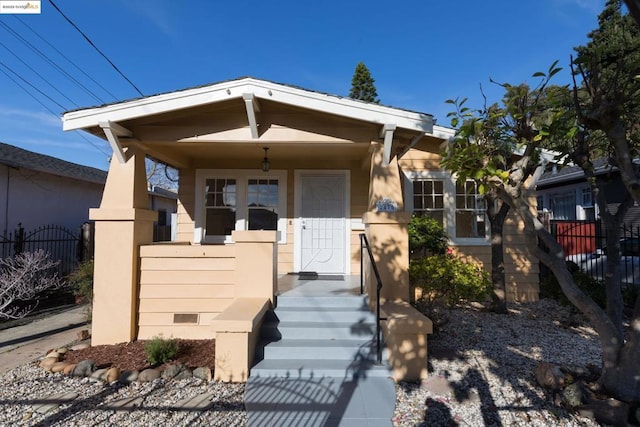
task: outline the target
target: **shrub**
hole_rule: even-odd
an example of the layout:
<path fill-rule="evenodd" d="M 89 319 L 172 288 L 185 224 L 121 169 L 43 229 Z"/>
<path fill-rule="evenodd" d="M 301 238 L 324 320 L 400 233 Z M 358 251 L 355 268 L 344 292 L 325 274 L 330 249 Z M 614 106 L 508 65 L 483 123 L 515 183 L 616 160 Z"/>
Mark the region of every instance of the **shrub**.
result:
<path fill-rule="evenodd" d="M 0 259 L 0 319 L 17 319 L 25 316 L 34 310 L 45 291 L 60 288 L 64 284 L 55 271 L 58 262 L 52 261 L 49 254 L 41 249 L 34 252 L 24 252 L 9 258 Z M 35 299 L 35 303 L 29 302 Z"/>
<path fill-rule="evenodd" d="M 153 366 L 163 364 L 173 359 L 178 352 L 179 348 L 178 342 L 174 338 L 166 339 L 161 336 L 156 336 L 146 342 L 144 347 L 148 362 Z"/>
<path fill-rule="evenodd" d="M 604 283 L 600 282 L 579 269 L 570 267 L 574 280 L 577 286 L 595 302 L 602 308 L 606 307 L 606 289 Z M 553 299 L 567 306 L 572 305 L 563 292 L 555 276 L 550 272 L 542 278 L 540 282 L 540 298 L 548 298 Z"/>
<path fill-rule="evenodd" d="M 91 303 L 93 299 L 93 283 L 94 263 L 93 259 L 80 264 L 73 273 L 68 276 L 68 281 L 73 288 L 74 295 L 85 298 L 87 302 Z"/>
<path fill-rule="evenodd" d="M 428 216 L 415 216 L 414 214 L 408 227 L 409 239 L 409 245 L 410 253 L 423 257 L 429 254 L 434 255 L 442 255 L 446 253 L 448 241 L 448 237 L 440 223 L 436 220 Z"/>
<path fill-rule="evenodd" d="M 411 261 L 409 267 L 409 278 L 412 285 L 422 290 L 421 303 L 429 305 L 436 303 L 445 303 L 449 308 L 463 302 L 476 301 L 484 301 L 492 291 L 489 273 L 478 266 L 464 261 L 449 254 L 441 254 Z"/>

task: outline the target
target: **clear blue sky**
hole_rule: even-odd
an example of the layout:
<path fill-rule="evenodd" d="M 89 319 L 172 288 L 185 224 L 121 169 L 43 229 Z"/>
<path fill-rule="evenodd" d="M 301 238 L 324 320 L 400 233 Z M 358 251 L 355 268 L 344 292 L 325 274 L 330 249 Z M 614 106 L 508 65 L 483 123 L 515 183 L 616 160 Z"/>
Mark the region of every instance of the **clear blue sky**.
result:
<path fill-rule="evenodd" d="M 465 97 L 480 103 L 480 83 L 491 100 L 497 100 L 501 93 L 488 79 L 513 83 L 528 81 L 534 72 L 547 69 L 556 58 L 565 69 L 554 82 L 569 83 L 568 63 L 572 48 L 587 41 L 586 33 L 597 27 L 597 17 L 606 0 L 452 0 L 360 1 L 340 0 L 308 1 L 127 0 L 53 0 L 123 72 L 146 96 L 246 76 L 251 76 L 338 95 L 347 95 L 356 63 L 361 60 L 371 69 L 381 103 L 433 114 L 441 125 L 448 125 L 446 98 Z M 107 169 L 110 146 L 100 139 L 61 131 L 60 115 L 67 110 L 94 106 L 102 103 L 71 82 L 14 36 L 8 28 L 29 42 L 107 103 L 139 96 L 47 1 L 42 0 L 40 15 L 0 14 L 0 62 L 55 100 L 62 108 L 19 80 L 49 111 L 0 71 L 0 141 L 81 164 Z M 32 29 L 115 96 L 106 93 L 34 33 Z M 27 67 L 37 71 L 55 90 Z M 0 64 L 0 70 L 18 78 Z"/>

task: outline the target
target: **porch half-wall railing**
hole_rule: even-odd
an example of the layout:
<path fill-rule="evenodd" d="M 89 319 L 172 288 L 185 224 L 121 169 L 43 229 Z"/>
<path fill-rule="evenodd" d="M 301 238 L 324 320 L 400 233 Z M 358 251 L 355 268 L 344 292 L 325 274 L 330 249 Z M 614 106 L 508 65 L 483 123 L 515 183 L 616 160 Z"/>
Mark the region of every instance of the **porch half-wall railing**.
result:
<path fill-rule="evenodd" d="M 364 292 L 364 250 L 366 249 L 376 280 L 376 338 L 377 360 L 377 365 L 382 363 L 381 332 L 380 324 L 381 320 L 386 320 L 386 318 L 381 318 L 380 313 L 380 298 L 381 290 L 383 286 L 377 266 L 375 261 L 367 238 L 365 233 L 359 234 L 360 242 L 360 280 L 361 278 L 360 286 L 362 295 Z"/>

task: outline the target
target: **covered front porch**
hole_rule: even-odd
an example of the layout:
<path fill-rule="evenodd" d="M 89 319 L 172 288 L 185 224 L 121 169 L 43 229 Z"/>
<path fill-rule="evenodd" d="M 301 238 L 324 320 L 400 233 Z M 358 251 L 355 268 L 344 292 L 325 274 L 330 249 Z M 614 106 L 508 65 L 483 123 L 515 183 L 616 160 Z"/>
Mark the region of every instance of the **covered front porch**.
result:
<path fill-rule="evenodd" d="M 445 136 L 434 132 L 432 116 L 361 102 L 249 78 L 66 113 L 64 117 L 64 129 L 82 129 L 108 139 L 114 152 L 100 208 L 92 209 L 90 217 L 96 222 L 93 327 L 93 344 L 110 344 L 154 337 L 216 338 L 216 378 L 243 382 L 247 378 L 263 315 L 277 306 L 278 276 L 300 279 L 305 272 L 349 278 L 362 270 L 369 309 L 374 309 L 376 285 L 368 262 L 360 262 L 360 234 L 366 235 L 382 278 L 381 303 L 405 317 L 419 314 L 407 311 L 409 298 L 407 225 L 411 214 L 404 209 L 403 179 L 397 159 L 417 146 L 435 152 Z M 152 225 L 157 215 L 147 209 L 146 157 L 163 161 L 179 170 L 177 241 L 165 244 L 152 244 Z M 405 333 L 399 316 L 385 323 L 396 335 Z M 291 292 L 312 288 L 291 281 Z M 422 345 L 426 358 L 426 340 Z"/>

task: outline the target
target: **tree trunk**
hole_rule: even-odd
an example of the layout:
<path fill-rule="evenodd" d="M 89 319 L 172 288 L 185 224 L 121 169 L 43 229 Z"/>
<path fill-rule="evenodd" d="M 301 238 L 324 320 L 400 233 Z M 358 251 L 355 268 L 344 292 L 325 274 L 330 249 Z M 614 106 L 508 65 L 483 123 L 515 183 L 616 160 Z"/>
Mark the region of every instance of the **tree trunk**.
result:
<path fill-rule="evenodd" d="M 487 215 L 490 223 L 491 235 L 491 276 L 493 291 L 491 295 L 492 301 L 490 310 L 499 314 L 507 314 L 506 287 L 504 260 L 503 229 L 506 216 L 509 210 L 509 205 L 503 202 L 500 203 L 500 208 L 496 209 L 499 202 L 495 192 L 486 193 L 487 209 Z"/>
<path fill-rule="evenodd" d="M 636 304 L 634 315 L 628 333 L 628 340 L 625 344 L 619 340 L 617 329 L 607 314 L 590 298 L 580 290 L 566 266 L 563 250 L 550 233 L 546 231 L 538 219 L 532 214 L 528 205 L 519 199 L 508 196 L 510 205 L 516 210 L 525 223 L 525 234 L 529 250 L 534 254 L 553 272 L 566 296 L 588 319 L 598 334 L 603 352 L 603 371 L 599 381 L 614 398 L 628 402 L 640 402 L 640 296 Z M 536 236 L 544 242 L 549 249 L 548 253 L 542 251 L 537 244 Z"/>

